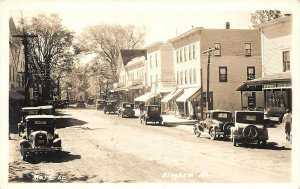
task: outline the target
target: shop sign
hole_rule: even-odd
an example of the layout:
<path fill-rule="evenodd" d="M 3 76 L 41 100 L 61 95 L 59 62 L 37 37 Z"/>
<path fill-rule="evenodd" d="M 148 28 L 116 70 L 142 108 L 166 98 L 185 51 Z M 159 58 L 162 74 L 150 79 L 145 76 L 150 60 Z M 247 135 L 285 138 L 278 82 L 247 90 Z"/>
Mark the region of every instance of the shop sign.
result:
<path fill-rule="evenodd" d="M 276 83 L 278 84 L 274 83 L 276 84 L 267 84 L 263 85 L 263 89 L 270 89 L 285 88 L 291 88 L 291 83 Z"/>

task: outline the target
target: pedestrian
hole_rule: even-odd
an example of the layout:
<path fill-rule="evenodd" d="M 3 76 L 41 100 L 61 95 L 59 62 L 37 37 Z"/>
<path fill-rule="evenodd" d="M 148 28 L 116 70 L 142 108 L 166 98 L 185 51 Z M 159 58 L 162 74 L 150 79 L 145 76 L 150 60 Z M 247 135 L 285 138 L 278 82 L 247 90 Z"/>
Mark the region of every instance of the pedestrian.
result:
<path fill-rule="evenodd" d="M 285 130 L 286 136 L 286 140 L 290 141 L 290 136 L 292 124 L 292 115 L 290 110 L 288 109 L 287 108 L 286 112 L 283 117 L 283 121 L 285 124 Z"/>

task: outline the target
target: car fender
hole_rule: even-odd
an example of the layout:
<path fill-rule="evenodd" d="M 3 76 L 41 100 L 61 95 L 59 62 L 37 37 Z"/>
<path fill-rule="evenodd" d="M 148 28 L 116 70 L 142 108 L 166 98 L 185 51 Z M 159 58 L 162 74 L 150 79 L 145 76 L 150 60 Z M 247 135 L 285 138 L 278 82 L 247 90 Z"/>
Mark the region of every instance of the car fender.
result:
<path fill-rule="evenodd" d="M 21 149 L 23 148 L 27 148 L 31 147 L 31 145 L 29 141 L 25 139 L 21 139 L 20 141 L 20 145 Z"/>

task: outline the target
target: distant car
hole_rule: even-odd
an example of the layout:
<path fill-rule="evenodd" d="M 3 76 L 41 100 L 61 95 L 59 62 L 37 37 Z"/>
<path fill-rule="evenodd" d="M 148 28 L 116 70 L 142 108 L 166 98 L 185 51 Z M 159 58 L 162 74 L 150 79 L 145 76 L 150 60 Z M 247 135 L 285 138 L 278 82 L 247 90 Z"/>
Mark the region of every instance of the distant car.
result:
<path fill-rule="evenodd" d="M 148 105 L 143 107 L 145 108 L 140 116 L 140 122 L 145 124 L 146 126 L 148 123 L 149 122 L 154 122 L 152 123 L 161 125 L 163 121 L 163 119 L 161 115 L 161 107 L 158 105 Z"/>
<path fill-rule="evenodd" d="M 133 103 L 123 102 L 121 107 L 118 110 L 118 116 L 121 116 L 122 118 L 126 116 L 127 117 L 134 117 L 135 113 L 134 109 L 134 105 Z"/>
<path fill-rule="evenodd" d="M 96 103 L 96 110 L 103 110 L 106 103 L 105 104 L 105 100 L 97 100 Z"/>
<path fill-rule="evenodd" d="M 104 114 L 109 113 L 117 113 L 117 109 L 118 111 L 116 104 L 116 102 L 114 101 L 106 101 L 105 104 L 103 111 L 104 111 Z"/>
<path fill-rule="evenodd" d="M 268 138 L 269 139 L 268 133 L 268 129 L 267 128 L 269 123 L 269 119 L 264 117 L 264 112 L 260 111 L 236 111 L 235 114 L 235 126 L 231 128 L 231 139 L 233 143 L 234 147 L 235 146 L 239 143 L 255 143 L 260 144 L 261 142 L 264 147 L 267 143 Z"/>
<path fill-rule="evenodd" d="M 206 112 L 206 119 L 203 121 L 194 125 L 194 133 L 199 137 L 203 131 L 210 135 L 210 139 L 214 140 L 221 136 L 224 138 L 228 136 L 230 136 L 230 128 L 234 126 L 232 118 L 232 114 L 230 111 L 216 110 L 211 110 Z"/>
<path fill-rule="evenodd" d="M 25 122 L 25 132 L 23 133 L 23 137 L 20 141 L 20 150 L 23 160 L 34 160 L 36 155 L 41 154 L 50 153 L 55 156 L 62 150 L 61 144 L 61 140 L 55 132 L 55 117 L 52 115 L 31 115 L 26 117 Z"/>
<path fill-rule="evenodd" d="M 76 106 L 78 108 L 85 108 L 86 106 L 84 101 L 79 101 Z"/>
<path fill-rule="evenodd" d="M 70 103 L 69 100 L 64 100 L 62 101 L 64 105 L 65 106 L 69 106 Z"/>

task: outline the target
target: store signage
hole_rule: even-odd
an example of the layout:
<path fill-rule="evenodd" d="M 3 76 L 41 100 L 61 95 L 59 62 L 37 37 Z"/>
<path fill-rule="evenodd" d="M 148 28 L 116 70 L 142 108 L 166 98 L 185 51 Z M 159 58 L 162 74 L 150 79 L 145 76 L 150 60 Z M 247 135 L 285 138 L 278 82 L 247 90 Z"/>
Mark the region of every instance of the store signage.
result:
<path fill-rule="evenodd" d="M 267 84 L 263 85 L 263 89 L 269 89 L 284 88 L 291 88 L 291 83 L 276 83 L 278 84 L 274 83 L 276 84 Z"/>

